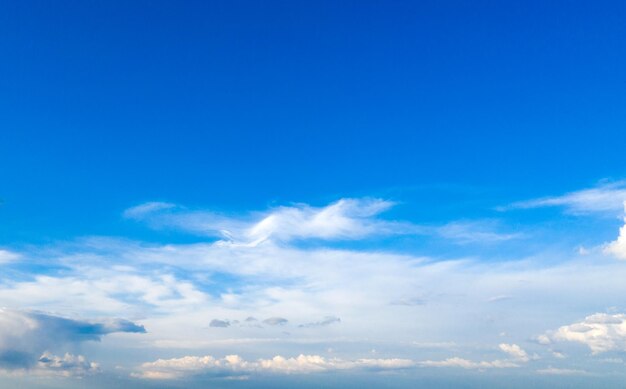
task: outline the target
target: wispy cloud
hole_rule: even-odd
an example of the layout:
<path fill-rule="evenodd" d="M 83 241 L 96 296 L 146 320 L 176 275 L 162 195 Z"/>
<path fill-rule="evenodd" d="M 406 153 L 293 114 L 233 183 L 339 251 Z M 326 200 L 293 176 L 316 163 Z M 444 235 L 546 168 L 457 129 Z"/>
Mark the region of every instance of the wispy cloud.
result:
<path fill-rule="evenodd" d="M 395 205 L 392 201 L 370 198 L 344 198 L 323 207 L 316 207 L 305 204 L 277 207 L 264 212 L 259 212 L 243 216 L 229 216 L 208 211 L 194 211 L 170 203 L 150 202 L 125 210 L 124 217 L 139 221 L 143 221 L 156 228 L 174 228 L 208 236 L 220 237 L 223 241 L 244 245 L 256 245 L 266 242 L 286 242 L 315 239 L 328 241 L 351 240 L 399 235 L 428 235 L 441 237 L 455 243 L 467 244 L 476 242 L 487 243 L 503 242 L 521 237 L 521 233 L 505 233 L 498 231 L 499 227 L 495 221 L 464 221 L 452 222 L 437 226 L 425 226 L 403 221 L 394 221 L 382 219 L 380 215 Z"/>
<path fill-rule="evenodd" d="M 563 207 L 568 212 L 574 214 L 587 214 L 596 213 L 607 214 L 612 216 L 621 214 L 626 196 L 626 181 L 617 181 L 619 182 L 603 183 L 596 187 L 567 193 L 563 195 L 522 201 L 498 208 L 500 210 L 547 207 Z"/>
<path fill-rule="evenodd" d="M 527 363 L 530 359 L 526 351 L 516 344 L 507 344 L 503 343 L 499 345 L 499 349 L 503 352 L 509 355 L 509 359 L 498 359 L 490 361 L 474 361 L 463 358 L 457 357 L 448 358 L 444 360 L 437 361 L 429 360 L 420 362 L 419 364 L 424 367 L 447 367 L 469 369 L 488 369 L 515 368 L 520 367 L 520 363 Z"/>
<path fill-rule="evenodd" d="M 549 368 L 540 369 L 536 370 L 537 373 L 543 375 L 551 375 L 564 376 L 585 375 L 589 375 L 589 372 L 585 371 L 586 370 L 574 369 L 561 368 L 547 367 Z"/>
<path fill-rule="evenodd" d="M 16 253 L 6 250 L 0 249 L 0 265 L 18 260 L 20 257 L 20 255 Z"/>
<path fill-rule="evenodd" d="M 124 215 L 128 218 L 145 221 L 154 226 L 162 227 L 169 226 L 207 235 L 219 236 L 225 240 L 238 243 L 255 245 L 267 241 L 286 242 L 299 239 L 314 239 L 331 240 L 356 239 L 374 235 L 381 235 L 415 233 L 419 228 L 408 223 L 390 222 L 376 219 L 375 217 L 393 206 L 392 202 L 380 199 L 348 199 L 340 200 L 324 207 L 315 207 L 304 204 L 277 207 L 267 212 L 253 214 L 243 217 L 226 216 L 206 211 L 192 211 L 167 203 L 150 202 L 125 210 Z"/>

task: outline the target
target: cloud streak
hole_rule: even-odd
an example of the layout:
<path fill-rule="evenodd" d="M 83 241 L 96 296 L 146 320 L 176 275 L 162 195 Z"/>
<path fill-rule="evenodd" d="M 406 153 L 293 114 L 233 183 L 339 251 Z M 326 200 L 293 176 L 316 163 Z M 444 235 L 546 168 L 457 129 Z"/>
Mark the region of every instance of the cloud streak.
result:
<path fill-rule="evenodd" d="M 567 193 L 561 196 L 547 197 L 517 202 L 504 207 L 500 207 L 499 210 L 518 209 L 524 209 L 546 207 L 563 207 L 568 212 L 572 214 L 591 214 L 596 213 L 612 215 L 618 215 L 623 208 L 624 201 L 626 201 L 626 181 L 620 181 L 611 183 L 605 183 L 596 187 Z"/>

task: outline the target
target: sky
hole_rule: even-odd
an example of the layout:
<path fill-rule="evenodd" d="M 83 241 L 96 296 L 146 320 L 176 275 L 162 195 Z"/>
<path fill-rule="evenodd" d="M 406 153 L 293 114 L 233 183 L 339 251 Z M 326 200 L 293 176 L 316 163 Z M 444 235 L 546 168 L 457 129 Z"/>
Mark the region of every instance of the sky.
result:
<path fill-rule="evenodd" d="M 29 1 L 0 1 L 0 372 L 1 386 L 27 388 L 344 388 L 368 386 L 385 388 L 624 387 L 626 380 L 626 159 L 623 146 L 626 142 L 626 3 L 615 1 L 315 1 Z"/>

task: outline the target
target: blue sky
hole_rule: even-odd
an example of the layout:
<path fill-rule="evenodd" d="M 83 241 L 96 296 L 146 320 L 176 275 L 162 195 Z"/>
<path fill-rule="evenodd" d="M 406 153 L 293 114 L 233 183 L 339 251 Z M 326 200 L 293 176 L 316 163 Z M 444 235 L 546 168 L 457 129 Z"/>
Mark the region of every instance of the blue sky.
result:
<path fill-rule="evenodd" d="M 621 2 L 362 1 L 324 2 L 66 2 L 26 1 L 0 4 L 0 308 L 0 380 L 29 387 L 125 385 L 129 387 L 249 387 L 301 385 L 339 387 L 368 381 L 400 388 L 423 385 L 501 387 L 515 379 L 522 386 L 587 386 L 592 378 L 605 387 L 623 386 L 626 355 L 626 307 L 623 302 L 626 249 L 623 202 L 626 198 L 624 155 L 626 112 L 625 4 Z"/>

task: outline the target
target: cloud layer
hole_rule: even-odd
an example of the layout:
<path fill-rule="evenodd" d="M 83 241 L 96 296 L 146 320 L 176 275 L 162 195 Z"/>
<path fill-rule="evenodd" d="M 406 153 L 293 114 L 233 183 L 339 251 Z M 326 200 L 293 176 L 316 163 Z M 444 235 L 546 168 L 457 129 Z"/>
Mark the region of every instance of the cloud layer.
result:
<path fill-rule="evenodd" d="M 280 374 L 305 374 L 339 370 L 367 369 L 382 370 L 404 369 L 416 365 L 413 361 L 405 359 L 361 359 L 355 360 L 329 359 L 316 355 L 301 355 L 288 358 L 281 356 L 276 356 L 270 359 L 261 359 L 254 361 L 247 361 L 237 355 L 230 355 L 218 359 L 211 356 L 204 356 L 200 357 L 192 356 L 163 360 L 159 360 L 142 364 L 134 376 L 139 378 L 154 379 L 173 379 L 202 374 L 241 375 L 269 373 Z"/>

